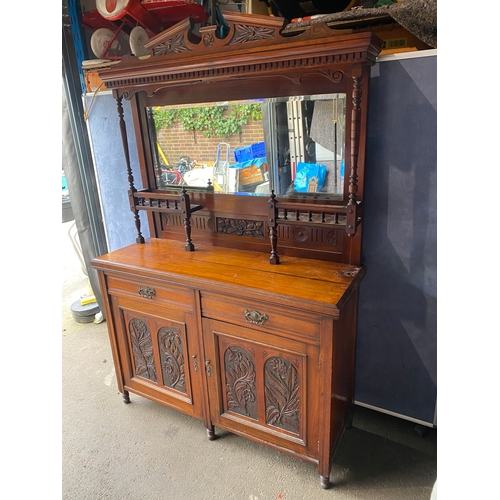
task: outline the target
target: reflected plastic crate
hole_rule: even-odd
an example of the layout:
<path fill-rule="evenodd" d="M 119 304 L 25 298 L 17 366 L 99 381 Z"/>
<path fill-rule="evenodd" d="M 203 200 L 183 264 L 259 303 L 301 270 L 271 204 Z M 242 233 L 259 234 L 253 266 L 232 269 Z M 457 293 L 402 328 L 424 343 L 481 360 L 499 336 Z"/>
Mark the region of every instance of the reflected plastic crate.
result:
<path fill-rule="evenodd" d="M 240 163 L 257 158 L 261 158 L 266 156 L 265 143 L 263 142 L 259 142 L 246 147 L 238 148 L 233 151 L 235 162 Z"/>

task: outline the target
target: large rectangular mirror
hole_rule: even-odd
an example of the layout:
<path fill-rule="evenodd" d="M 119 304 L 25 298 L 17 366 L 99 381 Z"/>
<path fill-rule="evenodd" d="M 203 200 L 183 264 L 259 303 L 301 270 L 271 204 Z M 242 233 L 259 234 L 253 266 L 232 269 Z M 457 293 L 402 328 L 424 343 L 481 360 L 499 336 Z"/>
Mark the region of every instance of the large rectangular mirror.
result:
<path fill-rule="evenodd" d="M 311 198 L 342 199 L 344 187 L 346 95 L 337 93 L 329 94 L 204 103 L 191 106 L 175 105 L 148 108 L 149 134 L 157 189 L 170 189 L 184 186 L 188 189 L 203 189 L 209 186 L 217 194 L 234 194 L 252 196 L 269 196 L 272 189 L 278 196 L 294 198 Z"/>

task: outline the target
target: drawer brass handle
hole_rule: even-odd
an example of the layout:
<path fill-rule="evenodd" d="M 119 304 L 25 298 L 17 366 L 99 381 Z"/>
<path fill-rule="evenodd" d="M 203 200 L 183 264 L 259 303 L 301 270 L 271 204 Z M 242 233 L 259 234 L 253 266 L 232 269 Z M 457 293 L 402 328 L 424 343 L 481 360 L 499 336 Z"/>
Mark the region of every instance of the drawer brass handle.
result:
<path fill-rule="evenodd" d="M 244 313 L 245 318 L 248 323 L 260 325 L 264 324 L 269 318 L 268 318 L 267 314 L 262 314 L 257 311 L 253 311 L 245 310 Z"/>
<path fill-rule="evenodd" d="M 156 295 L 156 291 L 147 287 L 140 287 L 138 290 L 139 295 L 145 298 L 151 299 Z"/>

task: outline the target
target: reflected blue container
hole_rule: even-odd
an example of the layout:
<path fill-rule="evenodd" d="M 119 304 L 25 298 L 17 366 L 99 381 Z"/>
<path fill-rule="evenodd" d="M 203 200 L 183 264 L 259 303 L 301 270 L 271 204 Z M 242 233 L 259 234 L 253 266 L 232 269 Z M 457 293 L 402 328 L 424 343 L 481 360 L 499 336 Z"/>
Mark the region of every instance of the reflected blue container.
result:
<path fill-rule="evenodd" d="M 233 152 L 235 161 L 239 163 L 245 162 L 254 159 L 264 157 L 266 156 L 265 143 L 261 142 L 259 143 L 254 143 L 249 146 L 240 148 L 236 148 Z"/>

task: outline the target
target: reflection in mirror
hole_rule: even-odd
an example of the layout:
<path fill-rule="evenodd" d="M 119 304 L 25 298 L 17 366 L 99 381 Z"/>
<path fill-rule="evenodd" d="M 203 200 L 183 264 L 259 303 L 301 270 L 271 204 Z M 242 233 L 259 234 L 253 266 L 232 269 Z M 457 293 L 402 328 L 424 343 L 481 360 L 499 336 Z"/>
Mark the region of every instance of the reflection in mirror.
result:
<path fill-rule="evenodd" d="M 345 149 L 345 94 L 320 95 L 209 103 L 147 108 L 157 189 L 168 189 L 184 186 L 188 189 L 208 189 L 220 194 L 258 195 L 268 196 L 272 189 L 279 196 L 295 198 L 300 197 L 343 198 Z"/>

